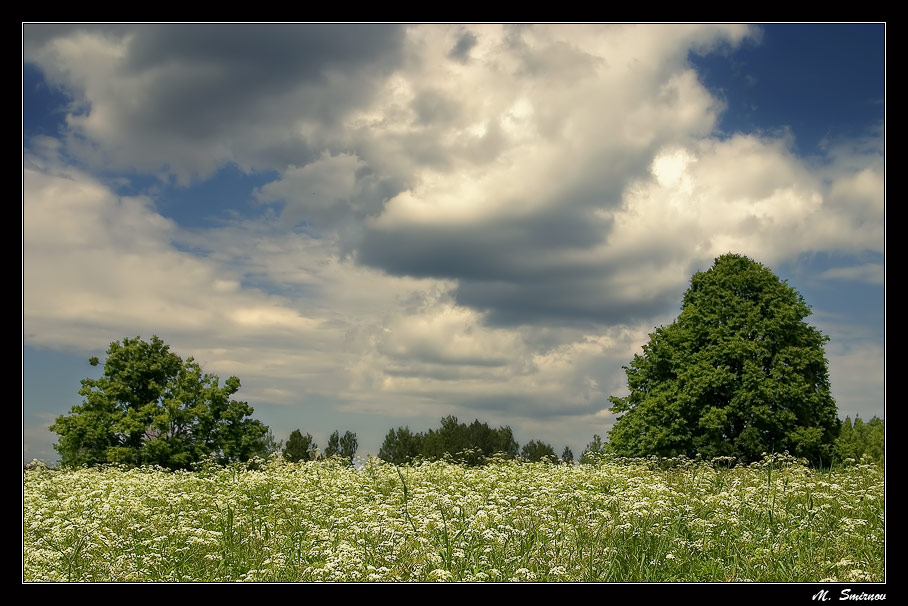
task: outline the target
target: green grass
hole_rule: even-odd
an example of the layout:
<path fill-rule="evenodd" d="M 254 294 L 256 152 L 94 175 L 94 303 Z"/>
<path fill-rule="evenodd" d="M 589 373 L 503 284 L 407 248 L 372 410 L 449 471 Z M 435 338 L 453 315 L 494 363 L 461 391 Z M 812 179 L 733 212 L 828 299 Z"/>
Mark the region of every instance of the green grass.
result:
<path fill-rule="evenodd" d="M 478 469 L 438 462 L 398 468 L 373 459 L 358 470 L 333 462 L 271 463 L 257 470 L 234 468 L 174 473 L 156 469 L 35 470 L 26 472 L 24 482 L 24 581 L 685 581 L 859 582 L 884 580 L 884 485 L 882 468 L 859 464 L 841 470 L 818 472 L 779 456 L 745 467 L 680 460 L 608 460 L 596 465 L 557 465 L 498 462 Z"/>

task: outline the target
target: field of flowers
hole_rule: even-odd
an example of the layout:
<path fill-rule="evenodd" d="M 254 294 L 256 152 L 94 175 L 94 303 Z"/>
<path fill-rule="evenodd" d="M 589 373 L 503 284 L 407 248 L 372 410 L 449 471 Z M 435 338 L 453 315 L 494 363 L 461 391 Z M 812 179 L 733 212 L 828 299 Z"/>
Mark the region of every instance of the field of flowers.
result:
<path fill-rule="evenodd" d="M 884 485 L 882 468 L 860 464 L 836 471 L 813 471 L 786 457 L 776 456 L 746 467 L 729 467 L 727 463 L 677 460 L 608 460 L 596 465 L 530 464 L 504 461 L 477 468 L 437 462 L 397 468 L 374 459 L 355 469 L 337 462 L 269 463 L 258 469 L 233 468 L 180 472 L 146 469 L 31 470 L 24 475 L 24 581 L 822 581 L 884 581 Z"/>

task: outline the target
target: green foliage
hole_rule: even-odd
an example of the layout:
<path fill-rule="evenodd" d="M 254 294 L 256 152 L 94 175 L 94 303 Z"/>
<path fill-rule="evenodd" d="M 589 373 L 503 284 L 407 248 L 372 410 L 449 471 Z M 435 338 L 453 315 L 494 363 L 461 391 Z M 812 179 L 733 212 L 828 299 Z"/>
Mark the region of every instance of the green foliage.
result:
<path fill-rule="evenodd" d="M 701 454 L 706 457 L 733 456 L 748 462 L 759 459 L 763 453 L 788 451 L 815 464 L 831 463 L 833 444 L 840 430 L 830 386 L 823 345 L 829 339 L 804 321 L 811 311 L 799 293 L 760 264 L 742 255 L 729 254 L 718 257 L 710 270 L 695 274 L 684 297 L 681 314 L 674 323 L 657 329 L 643 349 L 626 368 L 630 395 L 610 398 L 615 413 L 623 413 L 608 436 L 614 452 L 627 456 L 655 455 L 668 456 Z"/>
<path fill-rule="evenodd" d="M 532 440 L 524 445 L 521 452 L 521 456 L 529 462 L 541 462 L 539 461 L 555 462 L 557 458 L 553 448 L 550 444 L 540 441 Z"/>
<path fill-rule="evenodd" d="M 596 463 L 604 457 L 606 453 L 606 447 L 600 435 L 594 435 L 592 440 L 586 447 L 581 456 L 580 462 L 584 464 L 589 464 Z"/>
<path fill-rule="evenodd" d="M 283 449 L 283 456 L 285 460 L 292 462 L 316 460 L 317 456 L 317 446 L 311 434 L 307 433 L 304 437 L 300 430 L 296 428 L 290 435 Z"/>
<path fill-rule="evenodd" d="M 407 427 L 389 430 L 379 452 L 379 457 L 383 460 L 396 465 L 400 465 L 410 463 L 420 455 L 422 451 L 422 445 L 424 437 L 422 433 L 414 433 Z"/>
<path fill-rule="evenodd" d="M 217 376 L 203 372 L 191 356 L 185 362 L 155 335 L 149 342 L 137 338 L 110 343 L 101 379 L 84 379 L 79 393 L 85 398 L 83 403 L 72 408 L 70 415 L 60 416 L 50 428 L 60 436 L 55 448 L 61 456 L 61 465 L 72 466 L 118 463 L 130 465 L 158 465 L 172 469 L 185 468 L 209 456 L 219 463 L 242 461 L 261 453 L 267 429 L 261 422 L 248 418 L 254 410 L 247 403 L 229 399 L 240 387 L 239 379 L 231 376 L 222 387 Z M 94 356 L 89 362 L 95 366 L 100 362 Z"/>
<path fill-rule="evenodd" d="M 449 416 L 441 419 L 441 426 L 436 430 L 414 434 L 407 427 L 389 431 L 379 453 L 379 457 L 386 461 L 397 464 L 406 463 L 418 457 L 433 460 L 448 458 L 469 465 L 480 465 L 493 455 L 500 454 L 510 458 L 517 457 L 518 445 L 514 439 L 510 427 L 500 427 L 494 430 L 486 423 L 480 423 L 478 419 L 469 425 L 459 423 L 456 417 Z"/>
<path fill-rule="evenodd" d="M 859 462 L 865 456 L 878 463 L 883 464 L 885 455 L 885 432 L 884 421 L 875 416 L 865 424 L 860 417 L 856 417 L 853 424 L 849 416 L 842 424 L 840 433 L 835 443 L 835 461 L 840 464 L 845 463 L 849 458 Z"/>
<path fill-rule="evenodd" d="M 341 456 L 348 459 L 352 462 L 352 460 L 355 455 L 358 448 L 358 441 L 355 433 L 346 430 L 344 435 L 340 441 L 340 452 Z"/>
<path fill-rule="evenodd" d="M 441 459 L 447 455 L 456 461 L 471 465 L 479 465 L 494 454 L 502 453 L 510 457 L 517 456 L 518 446 L 509 427 L 501 427 L 496 430 L 476 420 L 468 426 L 463 423 L 458 423 L 457 417 L 449 416 L 441 419 L 441 427 L 437 430 L 429 430 L 424 439 L 422 455 L 429 459 Z"/>
<path fill-rule="evenodd" d="M 574 455 L 572 451 L 569 446 L 565 446 L 563 451 L 561 457 L 562 462 L 567 463 L 574 463 Z"/>
<path fill-rule="evenodd" d="M 330 437 L 324 453 L 326 458 L 339 457 L 352 463 L 356 451 L 358 447 L 358 441 L 355 433 L 348 431 L 341 437 L 338 431 L 334 431 Z"/>

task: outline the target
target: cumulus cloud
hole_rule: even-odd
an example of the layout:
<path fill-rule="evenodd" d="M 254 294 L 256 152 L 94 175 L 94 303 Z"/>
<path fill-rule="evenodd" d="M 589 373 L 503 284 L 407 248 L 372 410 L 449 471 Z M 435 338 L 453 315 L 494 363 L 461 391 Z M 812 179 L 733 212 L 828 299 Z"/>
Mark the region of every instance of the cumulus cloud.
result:
<path fill-rule="evenodd" d="M 370 133 L 380 140 L 384 168 L 411 167 L 411 185 L 390 199 L 379 217 L 367 219 L 362 238 L 355 247 L 358 261 L 399 275 L 432 276 L 458 279 L 457 302 L 487 312 L 490 322 L 519 324 L 543 319 L 560 323 L 634 321 L 664 307 L 690 263 L 673 261 L 682 245 L 659 240 L 644 256 L 610 248 L 628 184 L 646 175 L 654 153 L 670 142 L 681 144 L 710 132 L 722 106 L 707 93 L 685 61 L 687 52 L 723 42 L 736 44 L 748 34 L 747 28 L 669 28 L 664 36 L 641 36 L 632 28 L 476 28 L 469 67 L 444 62 L 457 31 L 439 37 L 434 30 L 410 31 L 410 44 L 420 47 L 421 63 L 393 79 L 376 98 L 381 119 L 369 121 Z M 639 284 L 635 257 L 650 267 L 667 262 L 672 266 L 670 283 Z M 432 147 L 408 145 L 416 137 Z"/>
<path fill-rule="evenodd" d="M 131 334 L 159 335 L 184 355 L 195 355 L 208 371 L 242 377 L 245 397 L 260 402 L 295 405 L 315 396 L 330 397 L 353 411 L 401 413 L 418 405 L 441 411 L 479 411 L 486 406 L 519 419 L 544 413 L 563 415 L 594 414 L 603 409 L 616 365 L 603 363 L 602 357 L 625 358 L 628 349 L 611 350 L 602 334 L 538 334 L 486 327 L 481 313 L 453 302 L 450 282 L 391 277 L 340 258 L 330 242 L 301 236 L 273 220 L 235 223 L 203 230 L 185 230 L 157 213 L 149 199 L 119 196 L 91 176 L 60 164 L 47 140 L 48 157 L 29 155 L 25 175 L 24 238 L 24 316 L 26 345 L 60 347 L 82 352 L 103 350 L 109 342 Z M 286 288 L 286 295 L 270 294 L 273 285 Z"/>
<path fill-rule="evenodd" d="M 131 335 L 156 333 L 177 347 L 194 348 L 199 341 L 215 346 L 226 342 L 241 349 L 244 343 L 270 341 L 277 350 L 304 340 L 315 350 L 337 339 L 323 320 L 294 305 L 288 298 L 243 286 L 244 266 L 233 267 L 208 257 L 181 250 L 177 244 L 190 238 L 176 225 L 156 212 L 148 198 L 118 196 L 92 177 L 70 167 L 60 166 L 54 158 L 29 157 L 24 175 L 23 242 L 24 281 L 23 306 L 26 344 L 39 346 L 46 345 L 78 350 L 103 349 L 110 341 Z M 211 357 L 213 370 L 233 374 L 239 371 Z"/>
<path fill-rule="evenodd" d="M 411 185 L 387 201 L 380 216 L 368 218 L 356 248 L 359 262 L 397 274 L 457 280 L 456 302 L 487 313 L 487 320 L 496 325 L 552 322 L 560 324 L 634 322 L 663 310 L 679 297 L 691 272 L 727 251 L 741 252 L 772 264 L 807 251 L 882 250 L 882 155 L 871 149 L 831 152 L 822 167 L 793 154 L 788 135 L 737 135 L 722 139 L 710 137 L 722 104 L 705 90 L 685 61 L 687 52 L 741 42 L 748 30 L 671 30 L 666 37 L 644 36 L 637 41 L 633 27 L 608 29 L 508 28 L 477 30 L 469 70 L 455 65 L 434 78 L 413 68 L 420 85 L 449 108 L 426 121 L 421 91 L 401 77 L 376 98 L 384 121 L 371 123 L 384 144 L 386 162 L 419 168 Z M 493 135 L 496 141 L 493 154 L 474 166 L 469 142 Z M 421 129 L 432 131 L 433 154 L 418 146 L 397 145 L 394 139 L 412 137 Z M 447 51 L 450 40 L 418 39 L 426 62 Z M 457 90 L 480 90 L 479 102 Z M 540 77 L 559 86 L 538 87 Z M 396 115 L 389 108 L 410 108 Z M 854 231 L 856 221 L 867 228 Z"/>
<path fill-rule="evenodd" d="M 188 24 L 117 26 L 76 25 L 67 27 L 27 24 L 23 31 L 25 60 L 39 65 L 51 84 L 65 89 L 75 99 L 68 115 L 69 151 L 85 161 L 103 167 L 176 175 L 181 182 L 206 177 L 223 164 L 233 162 L 248 170 L 301 165 L 319 155 L 318 132 L 336 126 L 347 112 L 367 102 L 377 81 L 400 61 L 400 33 L 396 25 L 222 25 Z"/>
<path fill-rule="evenodd" d="M 301 167 L 292 166 L 283 171 L 279 179 L 263 186 L 255 194 L 261 203 L 278 203 L 282 205 L 281 218 L 284 224 L 291 227 L 303 224 L 319 233 L 331 232 L 342 233 L 347 230 L 354 229 L 367 217 L 379 214 L 385 201 L 399 189 L 392 180 L 378 176 L 360 159 L 354 155 L 344 153 L 333 155 L 327 154 Z"/>
<path fill-rule="evenodd" d="M 881 175 L 875 173 L 880 158 L 874 154 L 865 156 L 858 170 L 836 172 L 830 179 L 790 152 L 785 139 L 738 135 L 725 140 L 707 140 L 690 149 L 666 149 L 657 154 L 652 165 L 653 180 L 634 186 L 627 195 L 628 207 L 619 220 L 627 228 L 647 226 L 654 228 L 658 237 L 684 242 L 689 251 L 712 257 L 730 251 L 745 253 L 769 263 L 792 258 L 806 251 L 882 251 L 882 213 L 867 212 L 867 206 L 881 208 L 884 193 Z M 856 178 L 863 183 L 859 193 L 846 197 L 839 192 Z M 629 246 L 639 245 L 642 233 L 619 229 Z M 856 214 L 867 220 L 866 229 L 854 230 Z"/>

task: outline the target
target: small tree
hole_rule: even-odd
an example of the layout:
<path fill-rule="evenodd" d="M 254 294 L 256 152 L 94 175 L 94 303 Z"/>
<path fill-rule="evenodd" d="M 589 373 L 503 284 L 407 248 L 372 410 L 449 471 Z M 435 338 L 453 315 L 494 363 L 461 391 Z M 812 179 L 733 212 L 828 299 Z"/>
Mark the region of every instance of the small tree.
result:
<path fill-rule="evenodd" d="M 804 321 L 811 312 L 801 295 L 765 267 L 744 256 L 729 254 L 717 258 L 711 270 L 695 274 L 684 297 L 680 317 L 670 325 L 658 328 L 626 369 L 630 394 L 624 397 L 611 397 L 612 411 L 621 415 L 609 435 L 611 447 L 620 455 L 635 456 L 654 454 L 664 456 L 701 454 L 706 457 L 733 456 L 749 462 L 761 457 L 762 453 L 787 451 L 818 464 L 831 462 L 832 446 L 840 430 L 835 403 L 831 395 L 823 345 L 828 339 Z"/>
<path fill-rule="evenodd" d="M 472 450 L 472 445 L 469 440 L 467 426 L 459 422 L 453 415 L 442 418 L 440 427 L 436 430 L 430 429 L 425 435 L 423 442 L 423 454 L 430 459 L 440 459 L 446 455 L 455 456 L 462 459 L 468 449 Z"/>
<path fill-rule="evenodd" d="M 355 433 L 348 431 L 341 437 L 338 431 L 334 431 L 330 437 L 324 453 L 325 457 L 329 458 L 337 456 L 352 462 L 358 446 L 358 441 Z"/>
<path fill-rule="evenodd" d="M 561 457 L 562 462 L 567 463 L 574 463 L 574 455 L 572 451 L 569 446 L 565 446 L 563 451 Z"/>
<path fill-rule="evenodd" d="M 598 434 L 594 435 L 592 440 L 586 447 L 581 456 L 580 462 L 586 464 L 596 463 L 598 461 L 606 454 L 606 448 L 601 437 Z"/>
<path fill-rule="evenodd" d="M 346 430 L 340 441 L 340 455 L 346 459 L 350 460 L 352 462 L 358 448 L 358 442 L 356 434 Z"/>
<path fill-rule="evenodd" d="M 112 463 L 160 465 L 172 469 L 185 468 L 209 455 L 219 463 L 245 460 L 260 453 L 267 428 L 259 421 L 249 418 L 254 410 L 247 403 L 229 399 L 241 388 L 239 379 L 231 376 L 222 387 L 217 376 L 204 373 L 191 356 L 185 362 L 155 335 L 148 343 L 138 337 L 110 343 L 101 379 L 84 379 L 79 393 L 85 398 L 83 403 L 72 408 L 70 415 L 60 416 L 50 428 L 60 436 L 56 447 L 63 465 L 72 466 Z M 94 356 L 90 361 L 93 366 L 100 363 Z"/>
<path fill-rule="evenodd" d="M 518 444 L 513 438 L 512 430 L 507 426 L 493 429 L 486 423 L 480 423 L 477 419 L 468 426 L 463 423 L 459 423 L 456 417 L 450 415 L 441 419 L 441 426 L 436 430 L 429 430 L 423 437 L 421 454 L 430 459 L 439 459 L 447 455 L 459 462 L 469 465 L 480 465 L 489 457 L 499 453 L 507 457 L 515 457 L 518 453 Z"/>
<path fill-rule="evenodd" d="M 316 458 L 317 446 L 311 434 L 302 435 L 300 430 L 296 428 L 290 435 L 284 447 L 283 452 L 284 459 L 291 462 L 306 461 L 314 460 Z"/>

